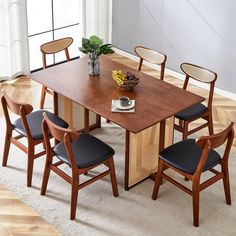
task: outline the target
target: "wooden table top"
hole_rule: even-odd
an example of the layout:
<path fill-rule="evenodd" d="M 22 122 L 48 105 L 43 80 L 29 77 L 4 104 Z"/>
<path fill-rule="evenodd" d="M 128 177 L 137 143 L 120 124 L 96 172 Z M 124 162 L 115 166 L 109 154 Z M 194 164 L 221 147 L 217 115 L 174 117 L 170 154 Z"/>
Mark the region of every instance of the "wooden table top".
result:
<path fill-rule="evenodd" d="M 143 73 L 135 71 L 126 66 L 116 62 L 104 56 L 100 56 L 100 76 L 92 76 L 88 75 L 88 58 L 86 57 L 75 60 L 32 73 L 29 76 L 31 79 L 40 83 L 60 94 L 69 98 L 79 104 L 121 126 L 131 132 L 136 133 L 141 131 L 195 104 L 204 101 L 204 98 L 165 82 Z M 140 81 L 138 85 L 133 90 L 129 91 L 120 90 L 116 84 L 112 77 L 112 71 L 116 69 L 132 71 L 139 77 Z M 135 113 L 111 113 L 111 103 L 112 99 L 117 99 L 121 96 L 127 96 L 131 99 L 136 99 L 136 104 Z"/>

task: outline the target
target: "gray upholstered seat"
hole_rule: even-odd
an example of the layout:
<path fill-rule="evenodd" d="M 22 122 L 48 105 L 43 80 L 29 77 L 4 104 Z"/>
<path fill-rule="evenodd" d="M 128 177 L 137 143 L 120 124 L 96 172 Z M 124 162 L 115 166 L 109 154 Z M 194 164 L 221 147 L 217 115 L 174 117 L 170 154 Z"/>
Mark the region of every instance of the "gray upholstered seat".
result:
<path fill-rule="evenodd" d="M 67 122 L 66 122 L 62 119 L 56 115 L 48 111 L 44 110 L 38 110 L 36 111 L 31 113 L 27 115 L 27 119 L 28 123 L 33 139 L 42 139 L 43 137 L 42 127 L 43 113 L 46 112 L 50 120 L 56 124 L 61 127 L 66 128 L 69 126 Z M 25 131 L 21 118 L 18 118 L 13 124 L 16 131 L 26 137 L 27 136 L 25 132 Z"/>
<path fill-rule="evenodd" d="M 104 161 L 110 158 L 114 155 L 115 152 L 111 147 L 95 137 L 87 134 L 81 134 L 77 140 L 71 143 L 71 146 L 74 158 L 78 167 L 80 168 L 84 168 L 95 165 Z M 64 143 L 61 142 L 55 146 L 54 151 L 57 157 L 57 158 L 70 165 L 70 161 L 67 154 Z"/>
<path fill-rule="evenodd" d="M 174 116 L 177 118 L 183 120 L 192 120 L 194 118 L 201 116 L 201 114 L 202 114 L 207 111 L 207 107 L 204 105 L 200 103 L 198 104 L 197 104 L 191 107 L 186 109 L 179 113 Z"/>
<path fill-rule="evenodd" d="M 202 152 L 202 150 L 196 143 L 194 139 L 186 139 L 188 140 L 181 141 L 170 146 L 165 149 L 159 154 L 160 158 L 177 169 L 190 174 L 194 174 L 196 170 L 200 160 Z M 210 150 L 210 151 L 203 169 L 203 172 L 208 170 L 219 164 L 221 158 L 219 154 L 214 150 Z"/>

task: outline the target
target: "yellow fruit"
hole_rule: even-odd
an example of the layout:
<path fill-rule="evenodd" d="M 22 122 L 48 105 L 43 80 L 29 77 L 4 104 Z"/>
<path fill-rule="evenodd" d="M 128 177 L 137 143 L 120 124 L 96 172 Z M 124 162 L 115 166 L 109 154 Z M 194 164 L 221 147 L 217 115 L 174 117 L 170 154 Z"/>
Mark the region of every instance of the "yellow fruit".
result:
<path fill-rule="evenodd" d="M 115 70 L 113 71 L 112 72 L 112 76 L 114 80 L 115 80 L 118 85 L 119 86 L 123 85 L 123 84 L 126 79 L 126 77 L 124 73 L 120 70 Z"/>

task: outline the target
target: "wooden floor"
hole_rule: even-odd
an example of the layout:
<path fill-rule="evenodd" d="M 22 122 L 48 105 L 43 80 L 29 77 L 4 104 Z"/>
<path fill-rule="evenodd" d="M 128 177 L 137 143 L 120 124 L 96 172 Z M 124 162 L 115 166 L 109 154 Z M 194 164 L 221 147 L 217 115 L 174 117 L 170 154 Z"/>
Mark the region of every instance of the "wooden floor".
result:
<path fill-rule="evenodd" d="M 61 235 L 54 227 L 50 225 L 32 209 L 24 204 L 16 195 L 5 188 L 4 186 L 0 185 L 0 236 L 31 236 L 35 235 L 40 236 L 57 236 Z"/>
<path fill-rule="evenodd" d="M 23 203 L 17 196 L 0 185 L 0 236 L 11 235 L 54 235 L 61 235 L 46 222 L 34 211 Z M 0 90 L 6 90 L 8 95 L 15 99 L 25 102 L 30 103 L 35 109 L 39 109 L 39 102 L 41 86 L 25 77 L 21 77 L 11 81 L 0 82 Z M 236 122 L 236 101 L 231 100 L 215 94 L 214 96 L 213 105 L 214 131 L 217 132 L 221 130 L 225 127 L 232 121 Z M 138 63 L 117 54 L 113 54 L 108 56 L 116 61 L 127 65 L 136 69 L 138 65 Z M 182 88 L 183 82 L 166 74 L 164 80 Z M 144 66 L 142 71 L 156 77 L 159 77 L 159 72 L 153 69 Z M 200 95 L 206 96 L 207 92 L 206 90 L 191 86 L 191 91 Z M 49 98 L 46 99 L 46 108 L 51 108 L 52 100 Z M 199 136 L 208 134 L 207 129 L 198 132 Z M 3 116 L 2 109 L 0 106 L 0 117 L 2 121 Z M 233 151 L 236 151 L 236 138 L 234 141 Z M 1 122 L 0 127 L 0 131 L 3 131 L 4 124 Z M 0 142 L 4 141 L 2 137 Z"/>

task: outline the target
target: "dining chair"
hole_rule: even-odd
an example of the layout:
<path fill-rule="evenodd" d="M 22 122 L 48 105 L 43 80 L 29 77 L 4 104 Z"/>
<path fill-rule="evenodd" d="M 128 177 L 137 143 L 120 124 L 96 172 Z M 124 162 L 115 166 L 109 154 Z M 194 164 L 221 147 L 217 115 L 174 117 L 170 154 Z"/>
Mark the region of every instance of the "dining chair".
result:
<path fill-rule="evenodd" d="M 155 50 L 141 46 L 136 46 L 134 49 L 135 53 L 139 56 L 140 60 L 139 62 L 138 71 L 141 71 L 142 65 L 144 60 L 150 63 L 159 65 L 161 67 L 160 74 L 160 79 L 163 80 L 164 78 L 165 65 L 167 57 L 166 55 L 159 52 Z"/>
<path fill-rule="evenodd" d="M 80 134 L 73 130 L 59 127 L 49 119 L 47 114 L 45 112 L 42 128 L 43 126 L 43 131 L 46 148 L 46 161 L 41 190 L 41 195 L 45 195 L 49 177 L 51 170 L 57 174 L 71 185 L 71 195 L 70 218 L 71 220 L 75 219 L 77 203 L 78 191 L 84 187 L 107 175 L 110 175 L 112 186 L 113 194 L 116 198 L 119 194 L 118 193 L 117 183 L 113 159 L 114 151 L 111 147 L 95 137 L 88 134 L 82 133 Z M 97 175 L 82 183 L 80 181 L 80 174 L 86 174 L 90 170 L 103 164 L 109 168 L 98 175 Z M 55 139 L 59 141 L 59 142 L 54 148 L 50 146 L 48 131 L 49 131 Z M 71 176 L 70 176 L 58 167 L 63 164 L 65 164 L 71 167 Z M 57 158 L 57 162 L 53 162 L 53 157 Z"/>
<path fill-rule="evenodd" d="M 191 107 L 186 109 L 175 115 L 179 122 L 179 124 L 175 124 L 174 127 L 177 130 L 182 133 L 183 140 L 187 139 L 188 135 L 198 131 L 203 128 L 208 127 L 210 135 L 214 133 L 213 129 L 212 106 L 213 96 L 214 92 L 215 82 L 217 78 L 217 74 L 214 72 L 200 66 L 188 63 L 182 63 L 180 67 L 185 74 L 185 79 L 183 87 L 184 90 L 187 90 L 190 78 L 191 79 L 195 80 L 202 84 L 209 85 L 210 87 L 209 91 L 208 98 L 207 106 L 201 103 L 195 105 Z M 194 121 L 201 118 L 208 121 L 190 130 L 189 129 L 189 124 Z"/>
<path fill-rule="evenodd" d="M 63 51 L 65 52 L 66 60 L 67 61 L 71 60 L 70 59 L 68 48 L 73 42 L 73 38 L 69 37 L 65 37 L 67 38 L 63 38 L 52 41 L 45 43 L 40 46 L 40 49 L 42 53 L 42 57 L 43 67 L 44 69 L 47 68 L 46 56 L 50 54 L 54 54 Z M 44 86 L 42 86 L 40 102 L 40 109 L 43 109 L 44 106 L 46 93 L 53 95 L 53 91 Z"/>
<path fill-rule="evenodd" d="M 183 140 L 168 147 L 160 152 L 158 160 L 158 169 L 153 190 L 152 199 L 156 201 L 159 190 L 159 188 L 163 178 L 181 189 L 192 196 L 193 206 L 193 225 L 197 227 L 199 226 L 199 202 L 200 192 L 216 182 L 222 179 L 223 181 L 226 203 L 231 206 L 231 200 L 229 179 L 228 162 L 230 151 L 234 137 L 234 131 L 233 127 L 234 123 L 232 122 L 225 130 L 217 134 L 201 137 L 197 140 L 191 139 Z M 192 181 L 192 190 L 179 183 L 164 172 L 167 168 L 170 168 L 186 178 Z M 202 173 L 208 171 L 212 172 L 215 175 L 202 183 L 200 182 Z M 225 143 L 226 143 L 223 154 L 222 156 L 215 149 L 223 145 Z M 213 168 L 218 164 L 222 167 L 220 171 Z"/>
<path fill-rule="evenodd" d="M 27 154 L 28 158 L 27 167 L 27 187 L 30 187 L 32 183 L 32 179 L 34 160 L 39 157 L 44 155 L 46 153 L 45 150 L 37 153 L 35 153 L 35 147 L 39 144 L 44 143 L 43 134 L 41 127 L 41 125 L 43 118 L 43 113 L 46 112 L 52 121 L 59 125 L 59 126 L 67 128 L 68 124 L 63 120 L 54 114 L 48 111 L 42 110 L 38 110 L 33 112 L 33 107 L 29 104 L 17 102 L 13 100 L 4 92 L 1 97 L 1 101 L 5 118 L 6 124 L 6 129 L 5 142 L 3 154 L 2 166 L 6 166 L 7 164 L 10 146 L 11 143 L 15 144 L 17 147 Z M 10 117 L 9 110 L 16 115 L 21 117 L 12 122 Z M 23 142 L 18 141 L 23 138 L 26 138 L 27 142 L 27 146 L 25 146 Z M 13 136 L 13 130 L 16 134 L 18 135 Z"/>

